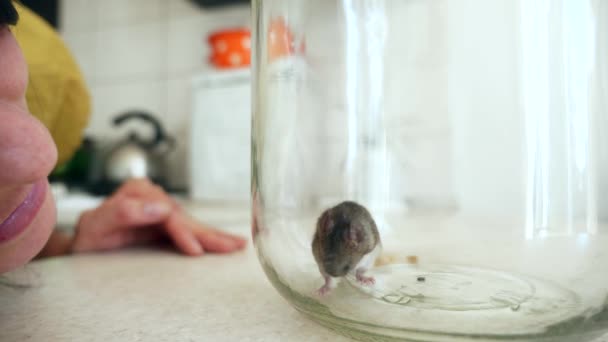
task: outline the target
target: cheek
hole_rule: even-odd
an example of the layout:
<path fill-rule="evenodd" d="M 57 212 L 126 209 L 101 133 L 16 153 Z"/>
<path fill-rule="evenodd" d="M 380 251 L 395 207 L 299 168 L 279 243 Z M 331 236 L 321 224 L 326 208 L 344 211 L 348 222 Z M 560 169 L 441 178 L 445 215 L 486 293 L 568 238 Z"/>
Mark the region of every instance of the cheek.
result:
<path fill-rule="evenodd" d="M 18 267 L 25 264 L 37 255 L 45 245 L 54 229 L 56 217 L 55 205 L 50 191 L 48 191 L 45 201 L 37 216 L 26 230 L 16 239 L 5 245 L 0 245 L 0 274 Z"/>

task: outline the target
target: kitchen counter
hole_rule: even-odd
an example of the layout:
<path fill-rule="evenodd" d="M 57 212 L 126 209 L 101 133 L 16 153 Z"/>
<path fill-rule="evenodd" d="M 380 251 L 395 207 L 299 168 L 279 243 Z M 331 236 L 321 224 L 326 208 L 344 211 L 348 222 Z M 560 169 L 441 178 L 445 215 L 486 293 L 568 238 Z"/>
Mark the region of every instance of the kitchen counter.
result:
<path fill-rule="evenodd" d="M 305 318 L 280 297 L 263 275 L 250 248 L 247 252 L 227 256 L 207 256 L 199 258 L 187 258 L 168 251 L 132 250 L 115 253 L 59 258 L 36 262 L 10 275 L 8 281 L 10 285 L 0 284 L 0 341 L 274 341 L 348 341 L 341 337 Z"/>
<path fill-rule="evenodd" d="M 297 312 L 276 292 L 263 273 L 250 242 L 247 250 L 231 255 L 208 255 L 196 258 L 182 256 L 170 250 L 159 250 L 140 248 L 108 253 L 54 258 L 33 262 L 0 280 L 0 341 L 285 341 L 350 341 L 318 325 Z M 249 235 L 249 212 L 244 208 L 204 207 L 187 203 L 186 208 L 196 216 L 205 216 L 209 222 L 241 235 Z"/>
<path fill-rule="evenodd" d="M 147 248 L 136 248 L 115 252 L 54 258 L 34 262 L 0 279 L 0 341 L 194 341 L 351 341 L 315 323 L 298 312 L 282 298 L 265 277 L 250 242 L 246 250 L 232 255 L 208 255 L 196 258 L 182 256 L 173 251 Z M 233 233 L 249 236 L 249 211 L 246 206 L 202 205 L 185 201 L 184 207 L 196 217 Z M 66 217 L 66 205 L 59 204 L 59 216 Z M 608 342 L 607 337 L 596 342 Z"/>

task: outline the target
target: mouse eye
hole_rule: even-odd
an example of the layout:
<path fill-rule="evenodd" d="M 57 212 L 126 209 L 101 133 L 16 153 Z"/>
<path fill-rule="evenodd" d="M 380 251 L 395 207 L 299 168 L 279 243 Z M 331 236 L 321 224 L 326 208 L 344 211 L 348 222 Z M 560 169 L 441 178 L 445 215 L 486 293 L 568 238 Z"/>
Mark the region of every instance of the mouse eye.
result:
<path fill-rule="evenodd" d="M 343 268 L 343 272 L 348 272 L 350 268 L 350 265 L 345 265 Z"/>

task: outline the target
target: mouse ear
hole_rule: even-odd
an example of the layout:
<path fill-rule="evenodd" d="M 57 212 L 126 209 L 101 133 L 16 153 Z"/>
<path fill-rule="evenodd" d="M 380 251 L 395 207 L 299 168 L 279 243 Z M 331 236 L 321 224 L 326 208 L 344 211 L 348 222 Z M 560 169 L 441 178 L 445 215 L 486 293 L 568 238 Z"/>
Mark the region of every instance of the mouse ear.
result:
<path fill-rule="evenodd" d="M 329 212 L 324 212 L 321 216 L 318 221 L 318 228 L 322 233 L 327 234 L 331 233 L 332 232 L 334 227 L 334 223 L 329 214 Z"/>
<path fill-rule="evenodd" d="M 361 226 L 356 224 L 351 224 L 349 228 L 345 230 L 345 242 L 350 246 L 354 248 L 358 246 L 363 242 L 364 238 L 364 234 L 363 230 Z"/>

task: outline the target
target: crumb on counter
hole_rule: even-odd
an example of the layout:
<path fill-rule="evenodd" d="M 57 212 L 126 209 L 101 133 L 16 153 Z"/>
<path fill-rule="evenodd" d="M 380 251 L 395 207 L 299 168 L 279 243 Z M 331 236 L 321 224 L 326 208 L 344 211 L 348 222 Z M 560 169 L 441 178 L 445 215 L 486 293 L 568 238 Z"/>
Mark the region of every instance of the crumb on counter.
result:
<path fill-rule="evenodd" d="M 406 261 L 407 259 L 407 263 L 412 264 L 418 264 L 418 257 L 414 255 L 409 255 L 411 256 L 407 256 Z"/>
<path fill-rule="evenodd" d="M 384 266 L 386 265 L 403 263 L 414 264 L 418 264 L 418 257 L 414 255 L 412 255 L 405 257 L 405 259 L 394 254 L 383 254 L 376 259 L 375 264 L 376 267 L 380 266 Z"/>
<path fill-rule="evenodd" d="M 375 266 L 382 266 L 395 263 L 397 259 L 396 256 L 389 254 L 384 254 L 386 255 L 382 255 L 376 259 Z"/>

